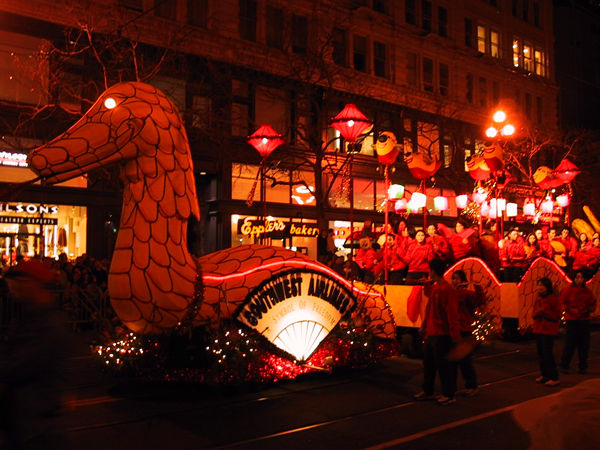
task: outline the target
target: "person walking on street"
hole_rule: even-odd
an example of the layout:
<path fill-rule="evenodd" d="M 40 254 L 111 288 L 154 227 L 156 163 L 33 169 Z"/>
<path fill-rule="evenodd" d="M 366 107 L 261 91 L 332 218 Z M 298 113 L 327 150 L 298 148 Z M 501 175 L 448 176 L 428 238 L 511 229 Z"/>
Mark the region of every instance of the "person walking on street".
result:
<path fill-rule="evenodd" d="M 558 333 L 561 313 L 560 301 L 558 297 L 553 294 L 553 287 L 550 279 L 543 277 L 538 280 L 537 287 L 537 296 L 533 308 L 533 332 L 536 338 L 537 348 L 541 375 L 534 380 L 547 386 L 557 386 L 560 382 L 553 352 L 554 342 Z"/>
<path fill-rule="evenodd" d="M 564 373 L 568 373 L 571 360 L 576 347 L 578 351 L 579 373 L 586 373 L 588 365 L 587 363 L 590 345 L 590 318 L 596 307 L 596 299 L 592 293 L 585 284 L 585 279 L 583 271 L 577 271 L 572 285 L 568 286 L 563 292 L 560 299 L 564 309 L 566 324 L 566 338 L 560 365 L 561 369 Z"/>
<path fill-rule="evenodd" d="M 475 290 L 469 290 L 466 274 L 463 270 L 455 270 L 452 275 L 452 285 L 457 293 L 460 334 L 463 342 L 473 341 L 472 333 L 473 323 L 476 309 L 480 307 L 484 301 L 483 293 L 479 285 L 475 285 Z M 458 361 L 458 366 L 465 381 L 465 390 L 461 392 L 468 397 L 475 395 L 478 389 L 477 377 L 472 358 L 472 351 L 474 348 L 474 344 L 469 347 L 470 351 L 464 357 Z"/>
<path fill-rule="evenodd" d="M 423 390 L 414 396 L 415 399 L 436 399 L 439 405 L 450 405 L 456 402 L 454 397 L 456 390 L 457 367 L 456 363 L 448 359 L 448 355 L 454 344 L 459 341 L 460 337 L 458 314 L 458 304 L 455 291 L 452 287 L 443 277 L 445 265 L 444 260 L 434 259 L 429 262 L 430 275 L 433 285 L 428 285 L 426 291 L 429 298 L 426 308 L 421 331 L 425 341 L 423 366 L 424 370 Z M 438 371 L 442 389 L 442 396 L 434 397 L 435 377 Z"/>

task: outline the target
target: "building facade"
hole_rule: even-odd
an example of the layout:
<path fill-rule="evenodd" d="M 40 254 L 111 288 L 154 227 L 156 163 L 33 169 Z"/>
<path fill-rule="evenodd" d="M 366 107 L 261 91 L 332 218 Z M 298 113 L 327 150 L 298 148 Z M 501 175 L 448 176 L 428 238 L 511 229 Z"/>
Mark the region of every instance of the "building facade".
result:
<path fill-rule="evenodd" d="M 502 107 L 523 127 L 557 128 L 558 119 L 554 58 L 554 38 L 551 2 L 524 0 L 348 0 L 344 1 L 208 0 L 107 0 L 92 2 L 36 0 L 28 2 L 4 1 L 0 6 L 0 49 L 5 71 L 0 90 L 6 153 L 17 155 L 66 129 L 86 108 L 86 101 L 100 92 L 89 88 L 90 81 L 109 84 L 128 77 L 117 69 L 102 71 L 111 45 L 129 44 L 122 66 L 143 60 L 155 62 L 156 71 L 146 71 L 144 79 L 173 97 L 185 119 L 193 154 L 202 220 L 189 226 L 195 253 L 207 253 L 236 244 L 268 240 L 271 244 L 291 246 L 316 257 L 316 240 L 312 233 L 290 235 L 289 229 L 334 228 L 341 244 L 351 225 L 358 227 L 367 219 L 383 223 L 382 203 L 386 196 L 384 172 L 372 147 L 382 131 L 393 131 L 404 154 L 419 152 L 442 163 L 438 172 L 422 180 L 414 178 L 401 157 L 390 169 L 391 182 L 403 185 L 409 193 L 425 189 L 429 198 L 442 194 L 450 199 L 450 210 L 438 213 L 430 200 L 427 208 L 430 222 L 452 222 L 457 214 L 454 195 L 473 190 L 473 181 L 465 171 L 465 160 L 484 146 L 483 132 L 495 107 Z M 110 255 L 111 236 L 119 214 L 118 182 L 97 175 L 72 186 L 52 187 L 31 185 L 7 196 L 6 204 L 63 205 L 79 209 L 79 224 L 51 222 L 46 230 L 27 222 L 27 233 L 43 236 L 44 252 L 53 255 L 60 251 L 59 234 L 65 234 L 70 254 Z M 348 148 L 328 123 L 347 103 L 353 103 L 374 123 L 355 150 L 350 174 L 345 164 Z M 246 137 L 265 122 L 282 134 L 286 143 L 267 158 L 262 189 L 258 188 L 250 207 L 248 198 L 258 174 L 260 156 L 246 141 Z M 261 237 L 248 231 L 250 222 L 266 215 L 281 232 Z M 3 182 L 26 181 L 32 177 L 27 168 L 7 166 Z M 5 253 L 18 241 L 19 225 L 3 228 Z M 27 60 L 39 61 L 35 79 L 25 68 Z M 423 225 L 423 213 L 408 216 L 409 223 Z M 52 116 L 40 112 L 52 110 Z"/>

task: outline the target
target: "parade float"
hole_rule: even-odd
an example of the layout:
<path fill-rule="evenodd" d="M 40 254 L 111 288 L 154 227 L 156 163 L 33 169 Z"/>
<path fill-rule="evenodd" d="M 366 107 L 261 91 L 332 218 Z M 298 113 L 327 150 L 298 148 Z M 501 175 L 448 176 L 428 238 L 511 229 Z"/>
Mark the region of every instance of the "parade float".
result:
<path fill-rule="evenodd" d="M 164 379 L 183 379 L 216 382 L 274 381 L 340 366 L 361 366 L 397 352 L 396 331 L 398 327 L 419 328 L 426 302 L 422 286 L 392 286 L 385 283 L 370 285 L 346 280 L 330 268 L 301 254 L 284 248 L 252 244 L 226 249 L 197 258 L 189 253 L 187 245 L 187 220 L 200 215 L 187 134 L 176 107 L 166 95 L 146 83 L 124 82 L 107 89 L 77 123 L 60 136 L 29 153 L 28 164 L 47 183 L 58 183 L 108 165 L 119 165 L 123 184 L 123 205 L 115 247 L 109 272 L 108 287 L 111 303 L 119 321 L 114 339 L 96 349 L 107 366 L 130 367 L 133 371 Z M 471 285 L 479 284 L 486 293 L 486 306 L 480 313 L 476 334 L 481 339 L 500 328 L 502 318 L 516 318 L 523 327 L 530 325 L 535 283 L 540 276 L 548 276 L 558 288 L 571 281 L 556 263 L 542 258 L 534 262 L 520 283 L 500 283 L 485 262 L 478 258 L 461 259 L 446 272 L 447 280 L 454 269 L 464 269 Z M 494 148 L 467 163 L 473 178 L 481 183 L 492 170 L 499 171 L 502 154 Z M 403 154 L 410 172 L 423 182 L 440 168 L 440 161 L 425 154 Z M 389 168 L 398 155 L 395 135 L 388 133 L 376 149 L 382 164 Z M 467 208 L 481 216 L 485 200 L 476 199 L 481 187 L 477 187 Z M 392 199 L 417 211 L 421 207 L 399 195 Z M 541 183 L 551 176 L 568 174 L 573 167 L 538 176 Z M 598 273 L 590 282 L 596 296 L 600 291 L 600 279 Z M 260 142 L 266 139 L 259 133 L 254 137 Z M 594 216 L 593 228 L 600 228 Z M 574 221 L 579 231 L 584 225 Z"/>

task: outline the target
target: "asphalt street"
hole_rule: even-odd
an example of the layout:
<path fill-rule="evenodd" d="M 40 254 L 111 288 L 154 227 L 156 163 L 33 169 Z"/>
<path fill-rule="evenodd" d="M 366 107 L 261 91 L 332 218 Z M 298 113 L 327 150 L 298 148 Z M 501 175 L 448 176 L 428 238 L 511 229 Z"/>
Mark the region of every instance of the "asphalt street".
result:
<path fill-rule="evenodd" d="M 530 444 L 529 435 L 513 419 L 513 410 L 530 399 L 549 398 L 561 390 L 591 378 L 600 378 L 600 330 L 592 333 L 592 346 L 589 372 L 584 375 L 575 372 L 561 376 L 561 386 L 552 388 L 535 383 L 538 372 L 535 342 L 529 339 L 516 342 L 494 341 L 478 348 L 475 361 L 480 387 L 478 395 L 468 398 L 459 396 L 456 404 L 443 407 L 432 402 L 414 401 L 411 396 L 420 390 L 422 375 L 422 361 L 401 356 L 389 358 L 367 369 L 335 371 L 331 374 L 318 373 L 275 385 L 223 387 L 219 386 L 158 384 L 104 374 L 95 360 L 86 353 L 71 359 L 66 373 L 68 410 L 62 418 L 72 449 L 187 449 L 222 448 L 261 449 L 357 449 L 361 448 L 440 449 L 527 449 Z M 562 339 L 555 346 L 556 356 L 562 351 Z"/>

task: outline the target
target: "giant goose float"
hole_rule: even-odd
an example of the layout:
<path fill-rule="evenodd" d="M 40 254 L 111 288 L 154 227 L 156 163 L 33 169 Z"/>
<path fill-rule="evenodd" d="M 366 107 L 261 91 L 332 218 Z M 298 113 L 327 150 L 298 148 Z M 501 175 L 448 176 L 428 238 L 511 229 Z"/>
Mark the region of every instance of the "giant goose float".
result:
<path fill-rule="evenodd" d="M 78 122 L 62 135 L 31 152 L 28 157 L 29 166 L 48 184 L 61 182 L 105 166 L 119 165 L 124 188 L 121 218 L 108 278 L 108 290 L 114 311 L 129 329 L 139 334 L 161 334 L 180 326 L 217 326 L 221 320 L 233 319 L 257 331 L 282 350 L 298 360 L 306 360 L 341 319 L 351 313 L 359 317 L 367 330 L 380 337 L 392 338 L 396 335 L 393 316 L 382 295 L 374 291 L 361 290 L 327 267 L 301 254 L 278 247 L 247 245 L 227 249 L 198 258 L 189 253 L 187 247 L 187 220 L 191 215 L 200 218 L 188 138 L 177 108 L 165 94 L 150 85 L 138 82 L 124 82 L 107 89 Z"/>

